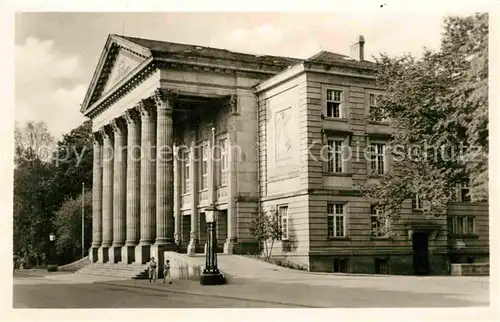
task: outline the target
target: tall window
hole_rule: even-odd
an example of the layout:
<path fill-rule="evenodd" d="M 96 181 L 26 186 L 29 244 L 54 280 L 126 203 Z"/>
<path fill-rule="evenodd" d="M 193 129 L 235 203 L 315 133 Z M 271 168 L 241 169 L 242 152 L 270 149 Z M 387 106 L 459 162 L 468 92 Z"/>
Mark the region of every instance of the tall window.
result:
<path fill-rule="evenodd" d="M 328 220 L 327 225 L 328 233 L 328 237 L 346 237 L 346 223 L 345 204 L 332 203 L 327 205 Z"/>
<path fill-rule="evenodd" d="M 369 94 L 369 111 L 370 119 L 377 122 L 384 122 L 387 120 L 383 115 L 383 114 L 378 107 L 377 96 L 374 94 Z"/>
<path fill-rule="evenodd" d="M 326 92 L 326 116 L 330 118 L 342 118 L 342 100 L 343 92 L 340 90 L 336 90 L 328 89 Z"/>
<path fill-rule="evenodd" d="M 343 161 L 343 142 L 340 140 L 328 140 L 328 172 L 333 173 L 339 173 L 343 172 L 342 159 Z"/>
<path fill-rule="evenodd" d="M 220 142 L 220 172 L 220 184 L 221 186 L 225 186 L 227 185 L 228 173 L 227 175 L 228 169 L 228 156 L 227 139 L 221 139 Z"/>
<path fill-rule="evenodd" d="M 385 144 L 379 143 L 374 143 L 376 144 L 372 144 L 370 148 L 371 152 L 370 158 L 371 170 L 373 174 L 383 175 L 385 172 L 385 165 L 386 161 L 385 152 L 386 148 Z"/>
<path fill-rule="evenodd" d="M 460 185 L 460 202 L 471 202 L 471 197 L 470 192 L 469 181 L 467 178 L 465 181 L 464 179 Z"/>
<path fill-rule="evenodd" d="M 422 210 L 422 202 L 419 195 L 417 193 L 414 198 L 412 200 L 412 208 L 415 210 Z"/>
<path fill-rule="evenodd" d="M 282 240 L 288 240 L 289 236 L 289 223 L 288 210 L 288 206 L 286 205 L 280 205 L 282 206 L 278 206 L 278 213 L 280 221 L 281 226 Z"/>
<path fill-rule="evenodd" d="M 200 183 L 200 190 L 204 190 L 208 188 L 208 153 L 209 147 L 207 142 L 203 142 L 200 147 L 200 154 L 201 158 L 200 167 L 200 174 L 201 178 Z"/>
<path fill-rule="evenodd" d="M 448 231 L 450 234 L 459 235 L 466 235 L 475 234 L 476 232 L 475 220 L 475 216 L 449 216 L 447 219 Z"/>
<path fill-rule="evenodd" d="M 182 183 L 183 185 L 182 190 L 184 194 L 190 193 L 190 183 L 191 185 L 190 176 L 190 169 L 191 163 L 190 154 L 189 150 L 184 150 L 182 154 L 183 155 L 182 162 L 183 166 L 182 177 Z"/>
<path fill-rule="evenodd" d="M 373 237 L 382 237 L 387 235 L 387 219 L 383 218 L 380 217 L 380 210 L 378 209 L 373 205 L 371 207 L 371 233 Z"/>

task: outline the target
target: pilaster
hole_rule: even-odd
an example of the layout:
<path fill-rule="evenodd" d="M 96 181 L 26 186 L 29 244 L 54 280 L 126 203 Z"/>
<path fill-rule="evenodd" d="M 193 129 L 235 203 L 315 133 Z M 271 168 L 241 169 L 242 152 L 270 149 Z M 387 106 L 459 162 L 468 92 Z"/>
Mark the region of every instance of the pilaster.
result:
<path fill-rule="evenodd" d="M 228 112 L 228 131 L 227 135 L 228 151 L 228 193 L 227 232 L 227 239 L 224 245 L 224 253 L 231 254 L 236 252 L 237 234 L 237 209 L 236 205 L 237 191 L 237 167 L 239 155 L 238 154 L 239 149 L 237 147 L 237 129 L 236 127 L 238 111 L 238 103 L 237 96 L 233 95 L 228 100 L 225 107 Z"/>
<path fill-rule="evenodd" d="M 180 153 L 178 145 L 174 145 L 174 218 L 175 222 L 174 237 L 175 241 L 178 246 L 181 246 L 182 242 L 181 234 L 182 228 L 181 205 L 181 169 L 180 158 L 179 153 Z"/>
<path fill-rule="evenodd" d="M 194 255 L 196 251 L 196 247 L 198 242 L 198 208 L 197 210 L 198 202 L 198 193 L 197 195 L 198 187 L 198 180 L 196 166 L 197 155 L 196 151 L 197 151 L 195 143 L 196 141 L 196 135 L 197 134 L 193 133 L 193 138 L 195 139 L 191 142 L 190 155 L 190 162 L 191 196 L 191 218 L 190 241 L 187 248 L 187 255 Z"/>

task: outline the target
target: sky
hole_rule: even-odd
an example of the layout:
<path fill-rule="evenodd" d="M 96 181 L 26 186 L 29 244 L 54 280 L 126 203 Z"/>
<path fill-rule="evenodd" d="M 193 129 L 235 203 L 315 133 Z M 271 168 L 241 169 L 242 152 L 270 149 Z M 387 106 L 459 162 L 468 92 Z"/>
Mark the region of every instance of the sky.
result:
<path fill-rule="evenodd" d="M 351 45 L 362 34 L 365 39 L 365 58 L 382 52 L 392 55 L 410 53 L 416 56 L 421 55 L 423 48 L 438 49 L 442 30 L 444 15 L 439 12 L 393 13 L 374 8 L 374 12 L 365 12 L 357 14 L 342 12 L 306 13 L 302 12 L 269 12 L 261 13 L 239 12 L 172 12 L 134 13 L 34 12 L 16 13 L 15 18 L 15 46 L 14 50 L 15 64 L 15 120 L 21 123 L 28 121 L 42 121 L 46 123 L 50 131 L 57 139 L 86 120 L 79 111 L 108 34 L 117 34 L 220 48 L 243 52 L 307 58 L 323 50 L 349 55 Z"/>

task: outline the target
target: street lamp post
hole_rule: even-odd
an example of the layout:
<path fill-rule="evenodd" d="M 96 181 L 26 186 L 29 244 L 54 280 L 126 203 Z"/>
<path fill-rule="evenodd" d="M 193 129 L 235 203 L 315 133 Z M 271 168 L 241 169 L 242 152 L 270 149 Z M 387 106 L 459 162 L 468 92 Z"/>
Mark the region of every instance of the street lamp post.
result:
<path fill-rule="evenodd" d="M 49 264 L 53 264 L 53 259 L 52 261 L 53 254 L 52 256 L 53 250 L 53 244 L 55 240 L 55 235 L 54 233 L 50 233 L 49 236 L 49 242 L 50 240 L 49 249 L 48 260 Z"/>
<path fill-rule="evenodd" d="M 205 209 L 205 216 L 207 227 L 207 240 L 206 263 L 205 268 L 202 273 L 200 279 L 200 285 L 220 285 L 225 283 L 225 280 L 223 276 L 220 272 L 217 266 L 217 248 L 216 231 L 217 211 L 214 207 L 210 207 Z"/>

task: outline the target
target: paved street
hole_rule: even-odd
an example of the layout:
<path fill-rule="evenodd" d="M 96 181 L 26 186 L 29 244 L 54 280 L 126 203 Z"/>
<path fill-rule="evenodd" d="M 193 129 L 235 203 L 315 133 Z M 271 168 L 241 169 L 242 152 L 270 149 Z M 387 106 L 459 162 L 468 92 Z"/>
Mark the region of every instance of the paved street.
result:
<path fill-rule="evenodd" d="M 177 280 L 171 285 L 155 284 L 150 286 L 147 281 L 119 280 L 107 281 L 69 274 L 49 275 L 50 279 L 41 275 L 47 275 L 42 272 L 33 276 L 16 274 L 14 278 L 14 308 L 140 308 L 263 308 L 302 307 L 358 308 L 439 307 L 457 307 L 488 306 L 489 285 L 488 278 L 421 277 L 403 276 L 381 277 L 339 276 L 303 275 L 301 279 L 283 279 L 278 282 L 263 281 L 239 278 L 227 285 L 219 286 L 202 286 L 196 281 Z"/>
<path fill-rule="evenodd" d="M 241 300 L 168 292 L 169 285 L 157 284 L 157 288 L 144 289 L 100 284 L 66 283 L 60 283 L 46 279 L 43 277 L 26 276 L 22 277 L 15 277 L 13 295 L 13 308 L 277 308 L 294 307 L 290 305 L 282 305 L 274 303 L 267 303 L 259 301 Z M 145 280 L 137 283 L 146 284 Z"/>

